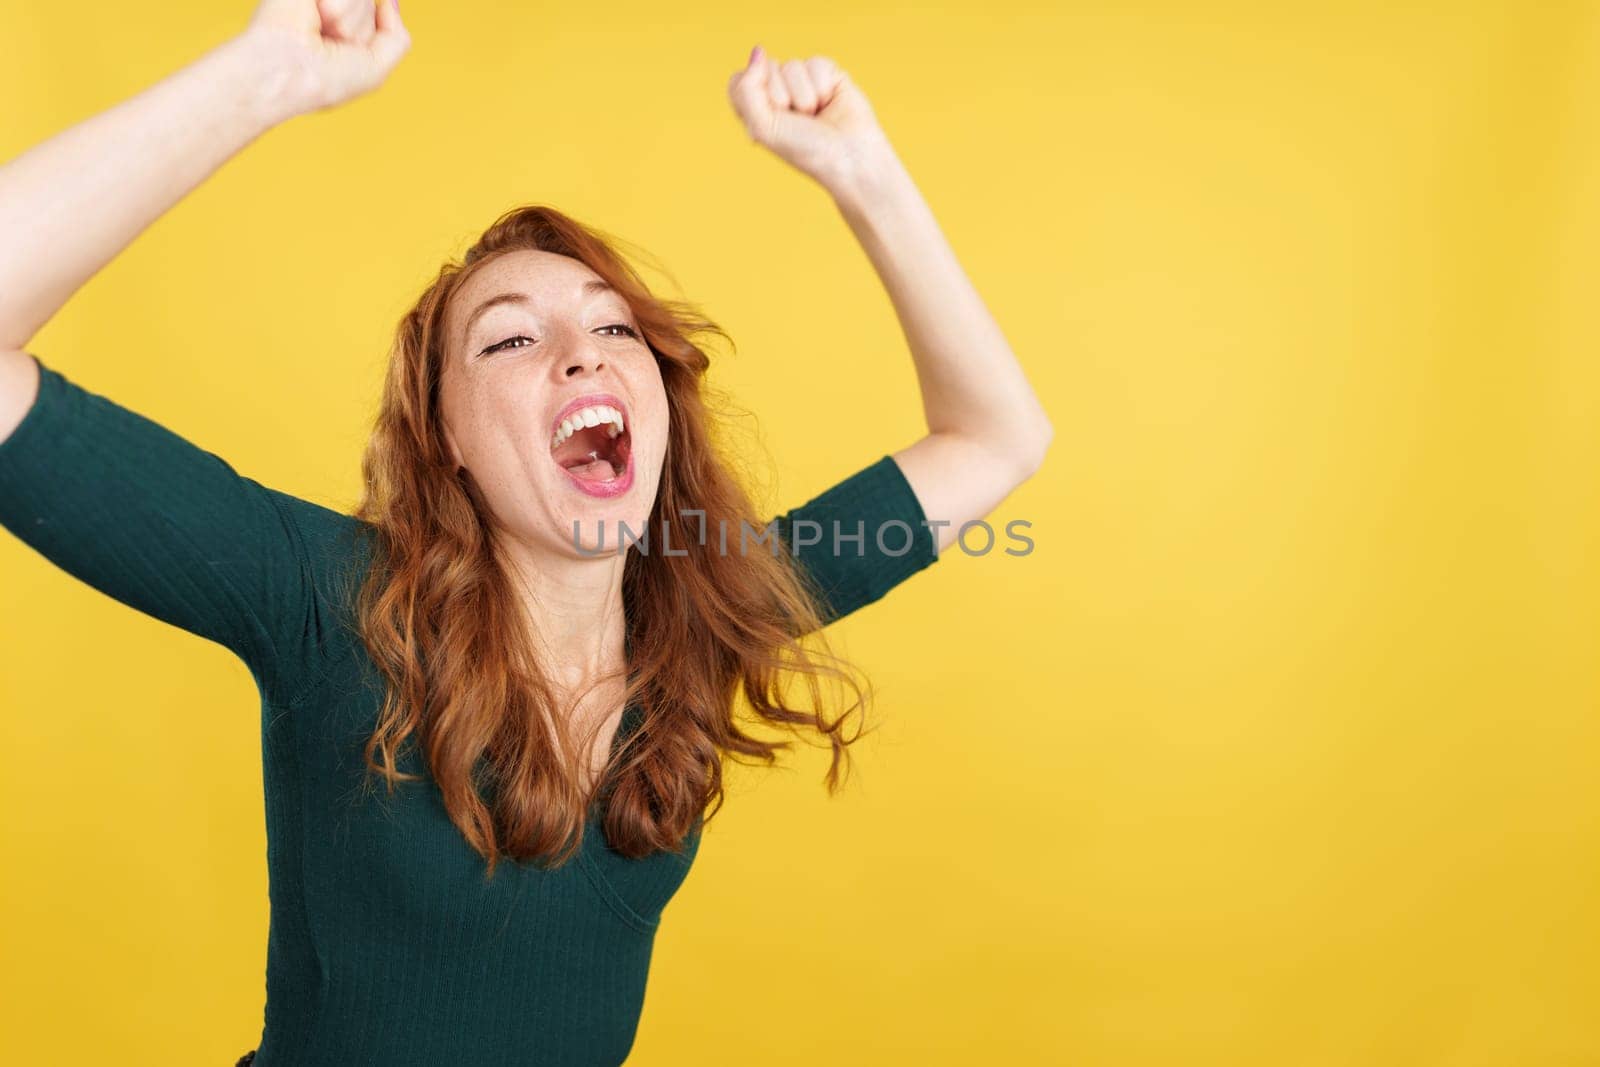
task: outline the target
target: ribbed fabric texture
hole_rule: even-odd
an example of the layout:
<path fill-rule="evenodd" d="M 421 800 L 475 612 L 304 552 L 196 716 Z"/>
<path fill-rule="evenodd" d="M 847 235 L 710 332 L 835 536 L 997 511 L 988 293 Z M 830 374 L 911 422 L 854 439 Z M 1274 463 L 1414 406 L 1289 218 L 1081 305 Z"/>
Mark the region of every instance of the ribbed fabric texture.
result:
<path fill-rule="evenodd" d="M 577 859 L 555 869 L 504 862 L 486 883 L 483 862 L 448 819 L 439 792 L 414 751 L 401 768 L 425 778 L 387 795 L 380 784 L 364 790 L 362 748 L 375 723 L 383 694 L 381 678 L 355 633 L 351 597 L 370 557 L 370 530 L 351 517 L 263 486 L 165 427 L 81 387 L 40 361 L 40 394 L 14 432 L 0 443 L 0 523 L 58 567 L 135 609 L 223 645 L 246 662 L 260 689 L 270 907 L 264 1025 L 253 1067 L 612 1065 L 622 1063 L 633 1043 L 661 912 L 686 877 L 700 843 L 699 823 L 682 850 L 628 861 L 606 845 L 597 804 Z M 868 604 L 938 558 L 921 506 L 892 456 L 884 456 L 807 503 L 776 518 L 776 527 L 821 593 L 829 622 Z M 641 720 L 630 706 L 613 743 L 613 753 Z"/>

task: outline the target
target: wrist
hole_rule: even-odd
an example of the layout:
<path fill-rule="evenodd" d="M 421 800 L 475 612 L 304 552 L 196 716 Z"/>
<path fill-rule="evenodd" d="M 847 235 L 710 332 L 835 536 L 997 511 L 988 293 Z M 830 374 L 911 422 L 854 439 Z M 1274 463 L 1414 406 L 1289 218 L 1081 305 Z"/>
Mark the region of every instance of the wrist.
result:
<path fill-rule="evenodd" d="M 851 150 L 834 174 L 824 183 L 839 209 L 847 216 L 866 213 L 900 195 L 910 184 L 910 175 L 886 138 L 880 135 Z"/>
<path fill-rule="evenodd" d="M 216 47 L 208 58 L 216 64 L 229 92 L 256 126 L 263 131 L 309 110 L 310 76 L 304 65 L 300 47 L 289 36 L 277 30 L 251 28 Z"/>

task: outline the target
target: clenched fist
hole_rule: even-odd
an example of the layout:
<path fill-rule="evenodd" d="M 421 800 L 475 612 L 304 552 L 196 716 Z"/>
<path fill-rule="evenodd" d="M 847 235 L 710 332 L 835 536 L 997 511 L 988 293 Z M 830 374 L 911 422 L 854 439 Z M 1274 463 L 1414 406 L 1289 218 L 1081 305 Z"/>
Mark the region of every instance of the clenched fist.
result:
<path fill-rule="evenodd" d="M 384 81 L 410 47 L 410 36 L 400 19 L 397 0 L 320 0 L 262 0 L 242 36 L 267 52 L 290 108 L 298 114 L 335 106 L 374 89 Z"/>
<path fill-rule="evenodd" d="M 731 75 L 728 84 L 729 99 L 751 138 L 831 190 L 859 176 L 862 169 L 877 165 L 888 145 L 867 97 L 835 63 L 824 55 L 778 62 L 757 46 L 745 68 Z"/>

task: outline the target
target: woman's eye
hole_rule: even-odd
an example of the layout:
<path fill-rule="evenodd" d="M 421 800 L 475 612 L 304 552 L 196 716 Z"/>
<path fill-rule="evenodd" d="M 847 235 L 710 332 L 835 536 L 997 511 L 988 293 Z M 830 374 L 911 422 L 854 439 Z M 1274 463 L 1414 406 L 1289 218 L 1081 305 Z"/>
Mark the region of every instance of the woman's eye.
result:
<path fill-rule="evenodd" d="M 484 349 L 481 354 L 487 354 L 511 347 L 525 347 L 522 345 L 514 345 L 513 342 L 520 341 L 526 341 L 533 344 L 532 339 L 524 335 L 516 335 L 493 344 Z M 598 328 L 602 330 L 619 329 L 629 336 L 639 340 L 640 334 L 633 327 L 624 323 L 617 323 Z"/>
<path fill-rule="evenodd" d="M 524 347 L 519 345 L 513 346 L 511 342 L 518 341 L 527 341 L 532 343 L 532 339 L 522 335 L 516 335 L 491 345 L 484 349 L 481 354 L 488 354 L 508 347 Z"/>

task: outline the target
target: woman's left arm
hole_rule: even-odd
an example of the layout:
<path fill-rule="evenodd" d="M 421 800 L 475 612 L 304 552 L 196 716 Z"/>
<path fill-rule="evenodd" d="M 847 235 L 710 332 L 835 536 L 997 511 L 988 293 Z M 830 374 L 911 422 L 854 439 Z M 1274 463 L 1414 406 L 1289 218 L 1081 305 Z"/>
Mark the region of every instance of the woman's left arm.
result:
<path fill-rule="evenodd" d="M 1053 435 L 1052 426 L 1000 329 L 962 269 L 929 208 L 877 122 L 869 103 L 848 76 L 824 56 L 778 63 L 757 48 L 748 66 L 730 77 L 729 96 L 752 138 L 818 181 L 827 190 L 862 245 L 890 296 L 916 366 L 928 434 L 893 454 L 931 522 L 946 523 L 936 528 L 939 552 L 954 543 L 962 523 L 985 517 L 1039 468 Z"/>

